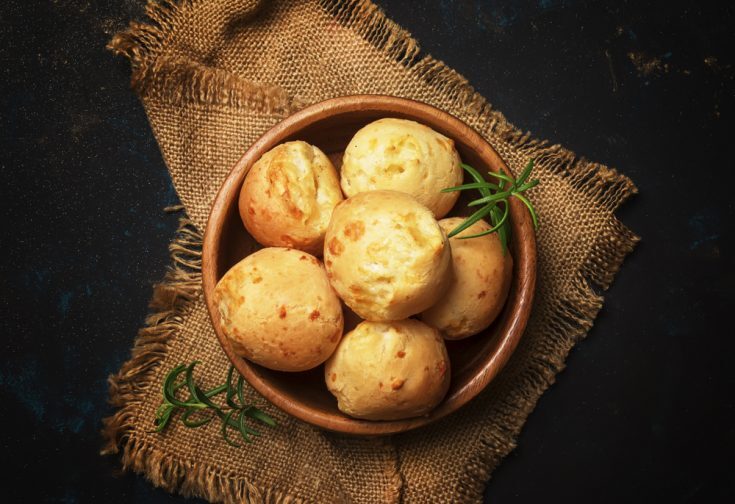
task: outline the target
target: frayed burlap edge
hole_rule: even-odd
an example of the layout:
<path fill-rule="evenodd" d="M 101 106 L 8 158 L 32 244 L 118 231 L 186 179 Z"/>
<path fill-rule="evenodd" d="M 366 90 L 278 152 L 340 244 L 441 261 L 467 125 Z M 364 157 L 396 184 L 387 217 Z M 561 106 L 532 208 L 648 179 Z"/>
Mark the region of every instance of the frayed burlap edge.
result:
<path fill-rule="evenodd" d="M 253 82 L 226 71 L 206 66 L 192 60 L 164 53 L 166 42 L 175 25 L 180 10 L 190 8 L 198 0 L 164 0 L 160 3 L 150 0 L 144 11 L 149 23 L 131 22 L 128 30 L 116 34 L 107 46 L 113 53 L 127 57 L 132 65 L 131 87 L 141 96 L 154 96 L 162 102 L 175 106 L 185 102 L 193 102 L 210 105 L 224 105 L 237 108 L 244 108 L 281 115 L 285 115 L 305 105 L 297 98 L 289 96 L 280 86 Z"/>
<path fill-rule="evenodd" d="M 100 453 L 106 455 L 118 453 L 122 445 L 122 467 L 145 475 L 153 484 L 169 491 L 176 491 L 187 497 L 196 496 L 215 502 L 260 502 L 276 504 L 296 504 L 304 502 L 275 489 L 260 489 L 245 479 L 222 473 L 211 465 L 179 460 L 157 450 L 143 440 L 130 438 L 129 434 L 137 421 L 136 406 L 146 397 L 150 378 L 159 362 L 167 353 L 168 341 L 176 335 L 192 303 L 201 297 L 201 255 L 202 235 L 188 218 L 182 217 L 175 237 L 169 247 L 172 264 L 163 281 L 156 285 L 149 307 L 151 312 L 135 340 L 131 357 L 117 373 L 108 378 L 110 404 L 118 410 L 111 416 L 104 419 L 102 433 L 105 443 Z M 165 209 L 171 212 L 184 210 L 181 205 Z"/>
<path fill-rule="evenodd" d="M 188 219 L 181 217 L 176 235 L 169 248 L 172 265 L 162 281 L 154 286 L 154 291 L 149 307 L 151 313 L 147 316 L 144 327 L 138 332 L 131 354 L 131 359 L 124 363 L 119 371 L 108 379 L 110 396 L 109 401 L 113 407 L 119 408 L 114 415 L 103 420 L 103 436 L 106 442 L 101 451 L 102 454 L 117 453 L 119 446 L 125 442 L 127 434 L 135 419 L 134 406 L 140 401 L 145 390 L 141 385 L 156 366 L 157 361 L 167 353 L 167 342 L 176 333 L 191 302 L 199 298 L 201 291 L 201 276 L 196 271 L 201 268 L 201 244 L 202 236 Z M 164 209 L 170 212 L 183 210 L 183 206 L 175 206 Z"/>
<path fill-rule="evenodd" d="M 174 268 L 155 290 L 151 306 L 154 311 L 136 339 L 131 360 L 110 381 L 110 402 L 120 410 L 105 421 L 103 453 L 116 453 L 123 444 L 122 466 L 144 474 L 156 485 L 187 495 L 195 495 L 214 501 L 241 499 L 263 502 L 301 502 L 281 492 L 262 491 L 244 479 L 220 474 L 214 468 L 182 462 L 156 452 L 140 441 L 128 442 L 127 438 L 134 421 L 134 405 L 143 392 L 141 387 L 158 358 L 166 353 L 166 341 L 175 334 L 189 302 L 199 296 L 200 280 L 197 264 L 201 237 L 190 222 L 182 219 L 182 226 L 171 246 Z M 428 55 L 423 55 L 416 40 L 368 0 L 321 0 L 322 7 L 344 26 L 351 29 L 422 80 L 450 98 L 461 109 L 475 115 L 478 121 L 477 129 L 486 136 L 494 134 L 565 179 L 576 189 L 610 212 L 614 212 L 636 189 L 632 181 L 615 170 L 588 161 L 557 145 L 552 145 L 514 127 L 455 71 Z M 486 482 L 498 464 L 516 445 L 515 440 L 541 394 L 552 384 L 570 349 L 585 336 L 602 306 L 603 298 L 595 289 L 607 289 L 626 255 L 632 251 L 639 238 L 614 218 L 599 237 L 572 283 L 575 295 L 555 303 L 545 339 L 550 342 L 541 355 L 533 357 L 518 379 L 526 385 L 504 397 L 498 415 L 492 419 L 493 436 L 478 440 L 480 449 L 465 467 L 464 476 L 457 484 L 456 493 L 461 502 L 480 502 Z M 161 3 L 150 3 L 146 9 L 150 24 L 132 23 L 129 30 L 116 35 L 108 46 L 114 52 L 130 59 L 133 70 L 131 85 L 142 96 L 154 94 L 165 102 L 174 104 L 190 101 L 206 104 L 242 107 L 285 115 L 304 106 L 297 97 L 290 97 L 281 87 L 256 83 L 224 71 L 164 54 L 165 43 L 180 9 L 190 8 L 197 0 L 165 1 Z M 395 493 L 400 497 L 400 463 L 393 470 L 399 483 Z M 188 263 L 181 268 L 181 259 Z"/>

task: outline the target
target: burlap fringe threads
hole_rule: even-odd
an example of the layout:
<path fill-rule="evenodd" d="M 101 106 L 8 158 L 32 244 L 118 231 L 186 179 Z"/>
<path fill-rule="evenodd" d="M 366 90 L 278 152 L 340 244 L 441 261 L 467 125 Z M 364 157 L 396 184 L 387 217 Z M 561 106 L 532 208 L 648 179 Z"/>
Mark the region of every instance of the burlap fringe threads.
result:
<path fill-rule="evenodd" d="M 303 501 L 274 490 L 262 491 L 244 479 L 221 473 L 204 464 L 177 460 L 153 449 L 142 440 L 128 440 L 128 433 L 135 421 L 135 406 L 148 391 L 139 384 L 146 382 L 147 375 L 153 371 L 158 361 L 167 353 L 167 341 L 175 336 L 191 303 L 201 297 L 201 255 L 202 235 L 187 218 L 181 218 L 176 235 L 169 247 L 172 266 L 161 283 L 156 284 L 150 306 L 151 314 L 147 317 L 145 327 L 138 332 L 130 358 L 117 373 L 108 378 L 111 405 L 118 409 L 113 415 L 103 420 L 103 436 L 105 443 L 101 451 L 101 455 L 116 454 L 123 445 L 121 461 L 124 468 L 145 474 L 152 483 L 169 491 L 176 491 L 185 496 L 199 496 L 213 502 L 265 502 L 277 504 L 295 504 Z M 182 211 L 183 206 L 166 208 L 167 211 Z"/>

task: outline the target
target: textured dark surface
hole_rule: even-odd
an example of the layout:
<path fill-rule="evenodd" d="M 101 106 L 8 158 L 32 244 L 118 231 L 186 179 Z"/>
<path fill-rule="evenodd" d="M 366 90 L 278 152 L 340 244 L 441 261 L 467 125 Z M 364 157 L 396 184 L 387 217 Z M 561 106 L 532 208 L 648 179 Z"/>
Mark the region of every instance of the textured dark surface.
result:
<path fill-rule="evenodd" d="M 379 1 L 392 18 L 415 34 L 424 49 L 454 67 L 515 124 L 592 159 L 617 167 L 636 181 L 641 193 L 625 205 L 619 216 L 643 238 L 606 295 L 607 302 L 588 338 L 571 353 L 567 368 L 541 400 L 519 439 L 519 448 L 497 469 L 486 491 L 487 500 L 502 502 L 623 502 L 730 500 L 735 496 L 731 457 L 735 442 L 733 331 L 726 310 L 735 308 L 733 258 L 735 207 L 728 184 L 734 180 L 729 131 L 733 129 L 735 69 L 729 46 L 735 14 L 732 7 L 619 2 L 606 6 L 579 0 L 405 2 Z M 128 86 L 129 66 L 103 49 L 109 37 L 142 11 L 139 1 L 7 0 L 0 4 L 1 115 L 2 231 L 0 390 L 4 502 L 161 502 L 182 500 L 150 486 L 142 477 L 118 473 L 118 459 L 98 457 L 100 418 L 109 414 L 105 378 L 127 359 L 134 334 L 143 321 L 152 283 L 163 276 L 176 218 L 161 211 L 177 199 L 141 106 Z"/>

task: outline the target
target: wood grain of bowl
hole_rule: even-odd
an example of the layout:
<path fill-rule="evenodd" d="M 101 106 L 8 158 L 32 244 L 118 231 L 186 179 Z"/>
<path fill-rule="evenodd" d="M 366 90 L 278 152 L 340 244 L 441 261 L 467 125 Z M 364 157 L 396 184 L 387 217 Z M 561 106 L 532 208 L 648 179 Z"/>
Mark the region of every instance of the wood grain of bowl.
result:
<path fill-rule="evenodd" d="M 467 339 L 447 342 L 451 363 L 451 387 L 443 402 L 427 416 L 393 421 L 366 421 L 352 418 L 338 411 L 336 399 L 328 392 L 323 379 L 323 365 L 307 372 L 291 373 L 272 371 L 237 356 L 220 328 L 219 315 L 213 301 L 213 293 L 218 280 L 237 262 L 260 247 L 244 228 L 238 212 L 238 199 L 241 186 L 248 170 L 264 153 L 282 142 L 300 140 L 314 144 L 327 153 L 339 169 L 343 150 L 356 131 L 368 123 L 383 117 L 407 118 L 422 123 L 454 140 L 463 161 L 479 169 L 508 172 L 508 168 L 495 150 L 476 132 L 453 116 L 426 104 L 390 96 L 359 95 L 330 99 L 299 111 L 273 127 L 251 146 L 228 175 L 214 201 L 204 237 L 202 270 L 204 294 L 215 331 L 223 349 L 236 368 L 254 388 L 275 405 L 291 415 L 321 428 L 356 435 L 381 435 L 407 431 L 430 423 L 455 411 L 479 394 L 498 374 L 508 361 L 523 333 L 530 315 L 536 279 L 536 245 L 531 219 L 522 203 L 514 198 L 510 199 L 512 235 L 511 249 L 514 260 L 514 271 L 511 289 L 503 311 L 491 327 L 482 333 Z M 461 199 L 450 215 L 467 215 Z"/>

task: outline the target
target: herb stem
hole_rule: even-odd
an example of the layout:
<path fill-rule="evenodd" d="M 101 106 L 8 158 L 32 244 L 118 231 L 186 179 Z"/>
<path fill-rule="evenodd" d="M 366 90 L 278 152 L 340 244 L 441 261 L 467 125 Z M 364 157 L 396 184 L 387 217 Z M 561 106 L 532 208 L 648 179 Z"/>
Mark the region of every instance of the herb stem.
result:
<path fill-rule="evenodd" d="M 469 239 L 484 236 L 497 231 L 503 250 L 506 254 L 511 232 L 509 220 L 509 198 L 516 197 L 528 208 L 535 230 L 539 225 L 537 213 L 528 199 L 523 193 L 539 184 L 539 180 L 535 179 L 527 181 L 534 167 L 534 162 L 532 158 L 524 168 L 517 179 L 504 173 L 498 172 L 488 172 L 487 175 L 498 179 L 498 184 L 487 182 L 478 170 L 467 164 L 461 163 L 462 168 L 467 172 L 474 181 L 469 183 L 443 189 L 442 192 L 448 192 L 470 190 L 478 190 L 481 197 L 468 203 L 468 207 L 481 207 L 468 217 L 448 234 L 449 238 L 454 237 L 485 217 L 489 217 L 491 228 L 476 234 L 458 237 L 461 239 Z"/>
<path fill-rule="evenodd" d="M 234 366 L 229 367 L 226 383 L 205 391 L 198 386 L 194 379 L 194 370 L 199 361 L 187 365 L 182 364 L 173 368 L 164 379 L 163 388 L 163 401 L 156 412 L 154 432 L 162 432 L 177 412 L 181 412 L 180 418 L 183 425 L 188 428 L 196 428 L 209 424 L 215 416 L 222 421 L 221 432 L 225 441 L 232 446 L 239 447 L 229 436 L 228 429 L 236 429 L 245 442 L 252 442 L 251 436 L 260 436 L 259 432 L 247 425 L 246 420 L 251 419 L 271 427 L 277 426 L 276 422 L 264 412 L 252 405 L 246 403 L 244 395 L 244 379 L 240 375 L 237 380 L 237 385 L 233 388 Z M 212 399 L 226 391 L 226 406 L 215 403 Z M 189 391 L 189 397 L 183 400 L 176 396 L 182 389 Z M 184 377 L 183 381 L 178 381 L 182 373 Z M 233 399 L 237 396 L 239 404 Z"/>

